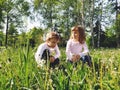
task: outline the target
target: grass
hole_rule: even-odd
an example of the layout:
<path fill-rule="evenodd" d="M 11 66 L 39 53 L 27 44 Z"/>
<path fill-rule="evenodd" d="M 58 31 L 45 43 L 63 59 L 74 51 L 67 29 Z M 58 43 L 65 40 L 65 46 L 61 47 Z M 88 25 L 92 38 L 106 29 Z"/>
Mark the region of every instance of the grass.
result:
<path fill-rule="evenodd" d="M 93 67 L 92 69 L 90 68 L 86 65 L 85 64 L 83 69 L 81 63 L 78 64 L 76 68 L 73 67 L 75 66 L 66 62 L 65 49 L 60 49 L 61 51 L 62 57 L 61 55 L 61 60 L 60 64 L 62 69 L 56 68 L 54 70 L 50 69 L 49 71 L 48 67 L 38 68 L 34 58 L 34 52 L 37 50 L 27 47 L 23 47 L 25 48 L 16 48 L 18 49 L 8 48 L 9 49 L 1 48 L 0 51 L 0 78 L 0 90 L 119 90 L 120 88 L 120 49 L 95 49 L 90 51 L 91 53 L 90 52 L 92 59 L 93 63 Z M 64 68 L 62 67 L 63 65 L 64 67 Z"/>

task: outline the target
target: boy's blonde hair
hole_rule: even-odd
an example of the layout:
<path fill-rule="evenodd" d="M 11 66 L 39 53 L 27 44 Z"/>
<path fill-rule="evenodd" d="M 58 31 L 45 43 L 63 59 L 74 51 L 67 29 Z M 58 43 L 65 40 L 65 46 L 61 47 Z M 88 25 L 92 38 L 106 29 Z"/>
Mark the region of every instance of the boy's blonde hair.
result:
<path fill-rule="evenodd" d="M 50 41 L 49 40 L 54 38 L 58 40 L 58 42 L 60 38 L 59 35 L 55 32 L 49 32 L 46 36 L 46 41 Z"/>

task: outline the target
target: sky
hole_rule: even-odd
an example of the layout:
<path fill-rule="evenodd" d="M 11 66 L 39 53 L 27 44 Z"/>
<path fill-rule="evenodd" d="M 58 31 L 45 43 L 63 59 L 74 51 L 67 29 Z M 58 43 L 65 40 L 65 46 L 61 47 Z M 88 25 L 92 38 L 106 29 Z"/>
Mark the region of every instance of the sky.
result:
<path fill-rule="evenodd" d="M 44 25 L 42 23 L 43 18 L 39 15 L 39 19 L 42 21 L 38 21 L 38 19 L 35 14 L 36 13 L 32 13 L 34 16 L 33 15 L 34 19 L 35 20 L 31 20 L 30 17 L 22 17 L 22 19 L 24 23 L 24 25 L 26 28 L 27 29 L 26 32 L 35 27 L 45 28 L 44 27 Z M 6 25 L 4 23 L 4 28 L 3 32 L 5 33 L 6 29 Z M 27 2 L 31 2 L 31 0 L 26 0 Z M 34 8 L 31 8 L 31 12 L 32 10 Z M 18 31 L 20 31 L 19 29 Z"/>
<path fill-rule="evenodd" d="M 40 15 L 38 16 L 37 17 L 37 13 L 34 12 L 34 13 L 32 13 L 32 14 L 34 18 L 34 20 L 31 20 L 30 17 L 27 17 L 27 19 L 26 23 L 25 23 L 27 27 L 27 31 L 28 31 L 33 28 L 36 27 L 45 28 L 44 24 L 42 23 L 43 19 Z M 33 1 L 34 0 L 26 0 L 26 1 L 31 3 L 32 5 L 31 1 Z M 31 11 L 33 12 L 33 6 L 32 8 L 31 6 Z"/>

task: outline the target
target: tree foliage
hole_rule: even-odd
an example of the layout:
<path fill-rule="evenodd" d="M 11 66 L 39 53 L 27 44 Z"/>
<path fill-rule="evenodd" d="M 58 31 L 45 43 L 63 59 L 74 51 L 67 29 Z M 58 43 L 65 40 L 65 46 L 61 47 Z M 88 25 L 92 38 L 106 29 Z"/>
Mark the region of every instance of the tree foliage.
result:
<path fill-rule="evenodd" d="M 31 31 L 27 33 L 27 36 L 29 40 L 31 46 L 34 47 L 37 45 L 39 45 L 42 41 L 43 43 L 43 37 L 42 39 L 43 35 L 43 30 L 39 28 L 34 27 L 34 28 L 30 30 Z"/>
<path fill-rule="evenodd" d="M 0 21 L 0 28 L 4 29 L 3 28 L 5 23 L 6 27 L 6 37 L 5 42 L 10 44 L 10 43 L 14 43 L 12 40 L 13 37 L 16 36 L 15 38 L 16 42 L 23 44 L 22 42 L 26 41 L 26 39 L 30 39 L 30 43 L 34 46 L 41 42 L 42 39 L 39 41 L 40 38 L 44 36 L 45 30 L 56 30 L 62 37 L 64 42 L 61 42 L 65 44 L 68 39 L 69 39 L 70 33 L 70 28 L 75 25 L 80 24 L 85 28 L 87 35 L 91 35 L 89 36 L 91 40 L 90 39 L 91 46 L 96 47 L 107 47 L 108 43 L 112 42 L 109 40 L 113 37 L 112 41 L 116 41 L 116 42 L 119 47 L 119 40 L 120 36 L 119 29 L 120 23 L 119 17 L 120 7 L 118 4 L 118 0 L 110 0 L 106 1 L 102 0 L 30 0 L 32 1 L 28 2 L 25 0 L 0 0 L 0 16 L 1 14 Z M 26 31 L 26 27 L 24 26 L 27 20 L 26 20 L 22 18 L 29 16 L 30 16 L 30 19 L 35 19 L 40 22 L 40 28 L 35 28 L 29 30 L 31 31 L 27 32 Z M 22 31 L 22 30 L 26 32 L 18 33 L 18 32 Z M 41 29 L 42 25 L 44 26 L 44 29 Z M 17 41 L 21 40 L 20 41 L 20 42 Z M 31 15 L 36 15 L 34 16 Z"/>

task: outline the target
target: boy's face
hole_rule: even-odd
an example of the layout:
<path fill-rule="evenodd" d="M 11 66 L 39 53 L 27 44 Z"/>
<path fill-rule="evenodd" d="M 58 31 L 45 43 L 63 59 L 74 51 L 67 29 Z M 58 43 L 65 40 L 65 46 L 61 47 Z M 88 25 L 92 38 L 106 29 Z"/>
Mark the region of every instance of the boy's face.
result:
<path fill-rule="evenodd" d="M 50 39 L 47 43 L 49 47 L 54 48 L 57 44 L 58 40 L 54 38 Z"/>

